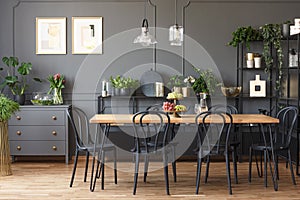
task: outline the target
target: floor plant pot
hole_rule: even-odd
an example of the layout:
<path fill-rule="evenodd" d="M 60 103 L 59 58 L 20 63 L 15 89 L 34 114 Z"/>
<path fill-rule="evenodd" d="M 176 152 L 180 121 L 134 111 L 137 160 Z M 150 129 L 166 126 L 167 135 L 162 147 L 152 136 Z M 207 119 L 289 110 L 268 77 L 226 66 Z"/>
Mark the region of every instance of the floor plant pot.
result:
<path fill-rule="evenodd" d="M 10 150 L 8 138 L 8 126 L 7 121 L 3 121 L 5 122 L 0 122 L 0 176 L 5 176 L 12 175 L 11 165 L 10 156 Z"/>

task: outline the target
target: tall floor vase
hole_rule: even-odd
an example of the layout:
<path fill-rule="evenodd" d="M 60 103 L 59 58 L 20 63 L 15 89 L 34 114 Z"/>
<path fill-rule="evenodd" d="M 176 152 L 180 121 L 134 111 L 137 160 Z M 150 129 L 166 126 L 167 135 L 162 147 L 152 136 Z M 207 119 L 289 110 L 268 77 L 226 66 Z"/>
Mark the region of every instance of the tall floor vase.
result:
<path fill-rule="evenodd" d="M 12 175 L 11 165 L 10 156 L 10 150 L 8 138 L 8 126 L 7 121 L 3 122 L 0 122 L 0 174 L 1 176 L 5 176 Z"/>

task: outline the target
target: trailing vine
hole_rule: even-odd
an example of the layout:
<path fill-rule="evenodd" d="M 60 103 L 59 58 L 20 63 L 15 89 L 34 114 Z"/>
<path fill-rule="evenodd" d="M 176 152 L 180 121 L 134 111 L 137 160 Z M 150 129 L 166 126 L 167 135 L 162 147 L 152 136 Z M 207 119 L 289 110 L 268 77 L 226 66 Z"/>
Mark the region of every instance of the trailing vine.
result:
<path fill-rule="evenodd" d="M 283 57 L 284 57 L 282 48 L 281 43 L 282 34 L 281 33 L 281 25 L 279 24 L 265 24 L 264 26 L 260 27 L 261 31 L 261 34 L 263 38 L 263 45 L 264 43 L 262 55 L 265 61 L 266 67 L 264 72 L 269 73 L 272 66 L 273 66 L 274 60 L 271 54 L 271 49 L 273 45 L 276 51 L 278 64 L 278 78 L 275 83 L 275 89 L 278 91 L 280 88 L 280 86 L 283 74 L 282 70 L 283 62 Z"/>

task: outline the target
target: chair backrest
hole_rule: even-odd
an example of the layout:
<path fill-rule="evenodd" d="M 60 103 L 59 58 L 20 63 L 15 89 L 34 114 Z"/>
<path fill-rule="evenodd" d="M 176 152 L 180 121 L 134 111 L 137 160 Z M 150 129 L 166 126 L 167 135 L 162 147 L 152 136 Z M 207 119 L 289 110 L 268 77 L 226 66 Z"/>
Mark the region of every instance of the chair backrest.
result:
<path fill-rule="evenodd" d="M 231 114 L 229 113 L 217 111 L 209 111 L 198 114 L 194 120 L 198 127 L 199 143 L 199 155 L 203 156 L 203 157 L 210 153 L 219 154 L 223 153 L 230 148 L 230 135 L 232 123 L 233 120 Z"/>
<path fill-rule="evenodd" d="M 75 136 L 76 145 L 78 148 L 86 146 L 87 144 L 91 144 L 92 142 L 90 135 L 89 122 L 88 118 L 84 111 L 78 108 L 73 106 L 71 112 L 68 111 L 67 114 L 72 128 Z"/>
<path fill-rule="evenodd" d="M 155 151 L 160 149 L 158 148 L 162 148 L 168 144 L 168 136 L 170 123 L 170 119 L 169 115 L 164 112 L 155 110 L 145 110 L 147 111 L 142 111 L 137 113 L 133 115 L 132 121 L 134 129 L 135 149 L 137 153 L 141 152 L 141 148 L 145 148 L 146 151 L 150 153 L 151 150 Z M 150 148 L 148 143 L 150 139 L 152 141 L 154 142 L 151 142 L 151 146 L 155 148 Z"/>
<path fill-rule="evenodd" d="M 278 118 L 280 122 L 279 123 L 276 130 L 275 143 L 278 142 L 287 146 L 289 146 L 291 141 L 293 130 L 294 130 L 297 119 L 298 114 L 298 110 L 297 108 L 293 106 L 289 106 L 282 109 L 278 112 L 276 117 Z"/>
<path fill-rule="evenodd" d="M 237 108 L 231 105 L 217 104 L 212 106 L 208 109 L 213 112 L 219 111 L 220 112 L 225 112 L 231 114 L 238 114 L 238 112 Z"/>

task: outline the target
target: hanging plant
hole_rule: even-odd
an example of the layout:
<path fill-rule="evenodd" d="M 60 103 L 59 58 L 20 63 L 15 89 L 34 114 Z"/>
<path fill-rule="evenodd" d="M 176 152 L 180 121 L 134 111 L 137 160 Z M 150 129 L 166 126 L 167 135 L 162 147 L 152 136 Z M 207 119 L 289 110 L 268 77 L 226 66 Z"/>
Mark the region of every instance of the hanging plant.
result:
<path fill-rule="evenodd" d="M 272 66 L 273 66 L 274 60 L 271 54 L 271 51 L 272 45 L 276 51 L 277 58 L 278 64 L 278 78 L 275 83 L 275 89 L 278 91 L 280 88 L 280 86 L 283 74 L 282 70 L 283 62 L 283 57 L 284 57 L 282 48 L 281 43 L 282 34 L 281 33 L 281 25 L 279 24 L 265 24 L 264 26 L 260 27 L 262 38 L 263 36 L 263 45 L 264 43 L 262 55 L 265 61 L 266 67 L 264 72 L 269 73 Z"/>

